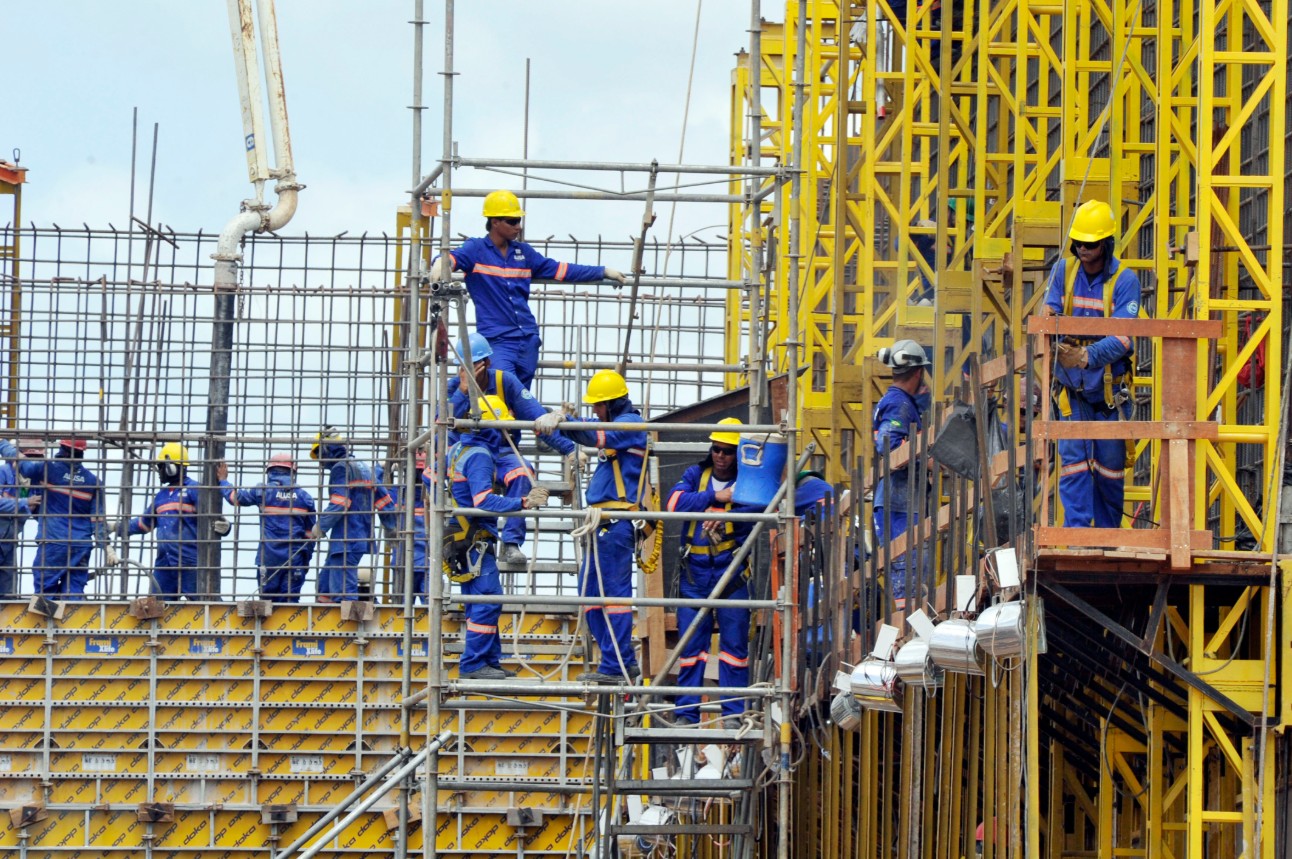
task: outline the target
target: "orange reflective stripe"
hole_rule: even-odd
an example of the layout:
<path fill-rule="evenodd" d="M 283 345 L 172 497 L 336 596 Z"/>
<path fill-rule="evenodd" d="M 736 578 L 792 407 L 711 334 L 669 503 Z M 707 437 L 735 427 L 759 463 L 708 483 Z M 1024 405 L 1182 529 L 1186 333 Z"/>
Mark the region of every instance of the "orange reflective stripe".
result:
<path fill-rule="evenodd" d="M 481 500 L 487 497 L 492 494 L 492 490 L 485 490 L 478 493 L 473 496 L 473 503 L 478 505 Z"/>
<path fill-rule="evenodd" d="M 347 495 L 337 494 L 332 494 L 330 497 L 330 502 L 346 508 L 349 508 L 351 504 L 351 500 Z"/>
<path fill-rule="evenodd" d="M 1082 461 L 1061 467 L 1060 476 L 1065 476 L 1089 470 L 1089 460 L 1082 460 Z"/>
<path fill-rule="evenodd" d="M 531 277 L 531 269 L 526 268 L 522 269 L 515 269 L 483 264 L 477 264 L 474 268 L 474 273 L 484 274 L 504 278 L 518 278 L 527 279 Z"/>
<path fill-rule="evenodd" d="M 741 668 L 748 667 L 749 663 L 749 658 L 739 658 L 722 650 L 719 655 L 719 660 L 734 667 Z"/>
<path fill-rule="evenodd" d="M 703 661 L 707 663 L 708 659 L 708 654 L 703 652 L 695 657 L 687 658 L 683 658 L 679 659 L 678 663 L 680 667 L 692 667 Z"/>
<path fill-rule="evenodd" d="M 393 500 L 388 495 L 377 500 L 375 504 L 375 509 L 379 510 L 383 509 L 393 503 Z"/>
<path fill-rule="evenodd" d="M 634 609 L 630 606 L 605 606 L 604 609 L 607 614 L 631 614 Z"/>
<path fill-rule="evenodd" d="M 556 280 L 564 280 L 568 269 L 568 263 L 564 262 L 560 262 L 555 277 Z"/>
<path fill-rule="evenodd" d="M 672 493 L 666 505 L 666 509 L 671 512 L 675 512 L 676 503 L 683 493 L 683 490 L 677 490 Z"/>
<path fill-rule="evenodd" d="M 467 626 L 467 631 L 482 634 L 492 634 L 497 632 L 498 627 L 494 626 L 486 625 L 468 621 Z"/>
<path fill-rule="evenodd" d="M 509 484 L 519 477 L 528 475 L 528 468 L 521 466 L 510 471 L 505 474 L 503 480 L 504 484 Z"/>

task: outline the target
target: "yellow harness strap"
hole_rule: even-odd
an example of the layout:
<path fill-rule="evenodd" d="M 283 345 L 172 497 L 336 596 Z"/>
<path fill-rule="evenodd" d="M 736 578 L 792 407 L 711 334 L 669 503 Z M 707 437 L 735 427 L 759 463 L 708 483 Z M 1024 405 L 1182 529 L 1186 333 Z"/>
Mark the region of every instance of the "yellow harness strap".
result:
<path fill-rule="evenodd" d="M 1103 376 L 1104 398 L 1106 406 L 1111 409 L 1116 408 L 1114 389 L 1128 380 L 1130 373 L 1113 376 L 1111 363 L 1105 366 Z M 1075 281 L 1080 264 L 1067 264 L 1077 261 L 1068 259 L 1065 263 L 1065 282 L 1063 312 L 1065 316 L 1071 316 L 1074 295 Z M 1117 282 L 1130 270 L 1123 263 L 1115 275 L 1105 280 L 1103 291 L 1103 313 L 1105 318 L 1111 318 L 1114 305 L 1114 294 Z M 1059 410 L 1064 419 L 1071 416 L 1071 407 L 1067 389 L 1063 388 L 1057 397 Z M 1071 338 L 1081 345 L 1088 345 L 1096 338 Z"/>
<path fill-rule="evenodd" d="M 734 534 L 734 523 L 728 521 L 723 523 L 723 533 L 728 538 L 715 545 L 695 546 L 694 541 L 697 525 L 697 520 L 693 520 L 688 525 L 686 534 L 687 542 L 690 547 L 689 552 L 692 554 L 713 556 L 734 549 L 735 545 Z M 698 486 L 698 491 L 705 491 L 708 487 L 712 473 L 712 468 L 706 468 L 702 470 Z M 723 505 L 723 510 L 730 512 L 733 503 L 728 502 Z"/>

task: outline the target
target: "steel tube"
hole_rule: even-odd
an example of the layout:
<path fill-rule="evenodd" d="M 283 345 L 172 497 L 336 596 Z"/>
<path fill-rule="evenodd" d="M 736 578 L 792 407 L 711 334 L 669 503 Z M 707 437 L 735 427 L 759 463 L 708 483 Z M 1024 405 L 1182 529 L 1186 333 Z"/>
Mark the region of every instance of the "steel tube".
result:
<path fill-rule="evenodd" d="M 679 512 L 675 511 L 634 511 L 602 508 L 601 513 L 603 519 L 653 520 L 662 521 L 687 521 L 776 522 L 778 517 L 772 513 L 734 513 L 718 511 Z M 510 512 L 493 512 L 475 508 L 455 508 L 447 510 L 449 516 L 467 516 L 542 519 L 558 519 L 581 518 L 584 511 L 568 510 L 521 510 Z"/>
<path fill-rule="evenodd" d="M 463 681 L 452 679 L 445 682 L 445 690 L 452 694 L 477 695 L 484 693 L 516 697 L 536 696 L 541 697 L 581 697 L 589 695 L 620 694 L 624 693 L 670 696 L 695 694 L 695 687 L 684 686 L 604 685 L 593 683 L 507 680 L 503 681 L 485 680 Z M 710 697 L 745 698 L 778 698 L 781 692 L 773 687 L 720 687 L 704 687 L 704 694 Z"/>
<path fill-rule="evenodd" d="M 705 598 L 622 597 L 603 597 L 547 594 L 543 595 L 531 594 L 472 595 L 458 594 L 444 599 L 450 604 L 504 604 L 522 603 L 526 605 L 557 606 L 609 606 L 723 608 L 727 607 L 757 609 L 771 609 L 780 608 L 782 604 L 776 600 Z"/>
<path fill-rule="evenodd" d="M 392 788 L 415 771 L 433 751 L 437 751 L 452 736 L 452 732 L 445 731 L 426 749 L 414 756 L 402 767 L 377 786 L 370 796 L 340 820 L 311 847 L 301 853 L 299 859 L 310 859 L 323 849 L 325 845 L 379 801 Z M 297 849 L 303 841 L 303 836 L 282 852 L 277 859 L 284 859 L 293 849 Z"/>
<path fill-rule="evenodd" d="M 743 364 L 692 364 L 657 362 L 630 362 L 627 366 L 627 371 L 703 371 L 717 373 L 744 373 L 749 368 Z M 575 361 L 541 360 L 537 363 L 540 369 L 575 369 Z M 582 367 L 592 370 L 615 369 L 618 363 L 610 361 L 587 361 L 582 363 Z"/>
<path fill-rule="evenodd" d="M 281 859 L 297 849 L 339 816 L 352 802 L 384 778 L 402 762 L 407 759 L 409 752 L 404 748 L 367 778 L 336 806 L 327 812 L 301 835 L 278 854 L 278 859 Z"/>
<path fill-rule="evenodd" d="M 651 162 L 611 162 L 467 158 L 459 157 L 452 160 L 455 167 L 521 169 L 560 169 L 650 173 L 653 169 L 661 173 L 703 174 L 728 176 L 737 175 L 778 176 L 781 172 L 781 168 L 740 165 L 683 165 L 679 164 L 655 165 Z"/>
<path fill-rule="evenodd" d="M 525 196 L 530 199 L 645 202 L 648 196 L 646 191 L 613 192 L 609 191 L 572 191 L 534 190 L 525 191 Z M 686 202 L 736 204 L 744 202 L 744 195 L 737 194 L 655 193 L 654 198 L 655 202 Z M 455 189 L 452 194 L 454 198 L 483 198 L 496 189 Z"/>

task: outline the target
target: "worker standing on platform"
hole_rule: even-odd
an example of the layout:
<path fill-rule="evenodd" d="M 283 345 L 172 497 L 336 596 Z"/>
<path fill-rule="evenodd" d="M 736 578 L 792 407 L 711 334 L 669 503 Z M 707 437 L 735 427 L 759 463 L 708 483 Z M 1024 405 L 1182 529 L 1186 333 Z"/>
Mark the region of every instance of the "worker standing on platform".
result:
<path fill-rule="evenodd" d="M 469 240 L 458 249 L 432 262 L 431 277 L 435 282 L 447 282 L 453 270 L 465 272 L 466 287 L 476 307 L 477 329 L 492 343 L 494 367 L 514 373 L 525 387 L 531 387 L 536 372 L 541 341 L 537 323 L 529 304 L 532 277 L 567 282 L 587 282 L 608 279 L 624 284 L 626 276 L 613 268 L 561 262 L 545 257 L 520 239 L 524 214 L 515 193 L 498 189 L 485 197 L 483 207 L 487 236 Z"/>
<path fill-rule="evenodd" d="M 261 536 L 256 558 L 261 596 L 272 602 L 298 603 L 316 544 L 307 536 L 317 523 L 315 502 L 312 495 L 297 485 L 295 460 L 289 453 L 275 453 L 270 458 L 267 468 L 266 482 L 250 490 L 237 490 L 228 481 L 228 467 L 223 461 L 217 464 L 216 475 L 224 497 L 233 506 L 258 507 L 261 514 Z"/>
<path fill-rule="evenodd" d="M 461 508 L 477 508 L 494 514 L 544 507 L 550 495 L 545 487 L 533 487 L 523 499 L 510 498 L 494 491 L 497 466 L 491 452 L 492 446 L 482 438 L 494 429 L 463 434 L 447 455 L 450 489 L 454 504 Z M 463 593 L 471 595 L 502 595 L 502 588 L 495 556 L 498 535 L 497 516 L 454 516 L 446 524 L 443 546 L 443 572 L 454 582 L 460 584 Z M 459 678 L 466 680 L 492 680 L 510 678 L 514 673 L 502 667 L 498 621 L 501 614 L 501 604 L 466 604 L 466 629 L 463 654 L 459 664 Z M 514 419 L 498 397 L 492 395 L 481 400 L 480 409 L 483 414 L 495 414 L 502 420 Z"/>
<path fill-rule="evenodd" d="M 534 421 L 536 434 L 541 442 L 564 456 L 572 456 L 576 451 L 575 444 L 554 429 L 564 416 L 561 412 L 550 412 L 538 402 L 529 389 L 510 370 L 495 368 L 492 363 L 493 350 L 490 341 L 478 332 L 470 336 L 469 341 L 475 380 L 482 394 L 498 396 L 517 420 Z M 532 466 L 517 455 L 502 433 L 491 433 L 481 436 L 488 443 L 497 443 L 499 448 L 490 450 L 498 467 L 497 479 L 504 487 L 508 498 L 524 498 L 532 487 Z M 502 530 L 502 546 L 497 561 L 506 564 L 525 564 L 527 560 L 521 549 L 526 539 L 527 524 L 524 518 L 512 517 L 505 521 Z M 471 392 L 466 370 L 463 366 L 456 384 L 450 383 L 451 402 L 455 417 L 464 419 L 469 414 Z M 450 441 L 456 441 L 456 434 L 451 434 Z"/>
<path fill-rule="evenodd" d="M 59 450 L 52 461 L 41 458 L 24 458 L 17 464 L 17 473 L 31 483 L 32 495 L 41 499 L 37 537 L 38 547 L 33 566 L 35 592 L 50 597 L 78 598 L 84 595 L 87 586 L 89 558 L 95 544 L 104 549 L 107 566 L 115 566 L 120 560 L 108 544 L 103 491 L 99 479 L 81 463 L 88 445 L 83 438 L 59 439 Z M 9 441 L 0 441 L 0 457 L 10 461 L 19 459 L 21 450 Z"/>
<path fill-rule="evenodd" d="M 198 481 L 186 475 L 190 460 L 188 450 L 177 441 L 163 445 L 155 465 L 163 485 L 141 516 L 121 524 L 121 534 L 144 534 L 156 532 L 156 550 L 151 593 L 164 597 L 186 596 L 196 598 L 203 595 L 198 580 Z M 221 536 L 228 531 L 228 522 L 215 530 Z"/>
<path fill-rule="evenodd" d="M 391 495 L 375 480 L 372 467 L 349 454 L 344 437 L 337 429 L 329 426 L 320 431 L 310 453 L 311 458 L 319 461 L 329 476 L 329 503 L 308 535 L 315 540 L 330 536 L 328 554 L 317 584 L 318 602 L 324 603 L 358 600 L 358 566 L 365 556 L 373 551 L 374 512 L 379 516 L 384 527 L 392 529 L 397 526 Z"/>
<path fill-rule="evenodd" d="M 30 510 L 26 499 L 20 496 L 19 479 L 13 466 L 7 462 L 0 462 L 0 599 L 17 597 L 19 593 L 18 583 L 17 556 L 18 539 Z"/>
<path fill-rule="evenodd" d="M 715 614 L 719 631 L 719 685 L 726 687 L 748 687 L 749 674 L 750 611 L 746 608 L 712 608 L 679 656 L 678 684 L 697 688 L 703 685 Z M 727 570 L 738 548 L 748 539 L 754 523 L 722 521 L 686 522 L 681 533 L 679 591 L 683 599 L 707 599 Z M 710 452 L 704 460 L 688 467 L 667 498 L 666 507 L 668 511 L 689 512 L 712 511 L 763 512 L 749 507 L 736 507 L 731 500 L 737 472 L 737 451 L 740 440 L 739 429 L 712 432 Z M 751 568 L 747 559 L 743 568 L 719 596 L 724 599 L 748 599 Z M 677 722 L 698 724 L 700 695 L 682 695 L 677 697 Z M 744 711 L 746 702 L 738 697 L 721 701 L 723 717 L 739 717 Z M 678 631 L 688 630 L 699 609 L 681 606 L 677 610 Z M 739 428 L 740 420 L 726 417 L 718 423 Z"/>
<path fill-rule="evenodd" d="M 881 457 L 909 441 L 910 435 L 923 429 L 921 401 L 928 393 L 924 370 L 932 365 L 923 347 L 913 340 L 905 339 L 880 350 L 879 359 L 892 369 L 892 382 L 875 407 L 872 422 L 875 451 Z M 909 511 L 908 487 L 912 463 L 891 470 L 888 477 L 880 481 L 874 490 L 873 517 L 877 545 L 884 544 L 903 534 L 919 520 L 919 511 Z M 896 608 L 905 608 L 906 590 L 906 559 L 904 555 L 892 560 L 888 573 L 889 590 Z"/>
<path fill-rule="evenodd" d="M 1060 259 L 1051 270 L 1043 316 L 1137 318 L 1140 309 L 1141 285 L 1137 275 L 1113 255 L 1116 220 L 1109 204 L 1090 200 L 1076 210 L 1069 234 L 1073 259 Z M 1131 404 L 1128 388 L 1132 373 L 1133 340 L 1122 335 L 1099 338 L 1063 338 L 1056 348 L 1057 367 L 1054 374 L 1054 400 L 1060 421 L 1110 421 L 1130 418 Z M 1123 439 L 1062 439 L 1057 443 L 1061 463 L 1059 489 L 1066 527 L 1118 527 L 1122 526 L 1127 445 Z"/>
<path fill-rule="evenodd" d="M 576 443 L 600 448 L 599 463 L 586 489 L 586 500 L 591 508 L 639 511 L 648 435 L 639 429 L 585 431 L 566 429 L 564 434 Z M 599 526 L 580 572 L 580 596 L 631 598 L 635 534 L 634 522 L 626 519 L 605 519 Z M 632 645 L 633 608 L 629 605 L 585 606 L 587 624 L 601 651 L 599 670 L 579 675 L 584 682 L 619 683 L 635 681 L 641 674 Z M 583 402 L 592 406 L 598 422 L 638 423 L 644 420 L 630 400 L 625 379 L 615 371 L 601 369 L 590 378 Z"/>

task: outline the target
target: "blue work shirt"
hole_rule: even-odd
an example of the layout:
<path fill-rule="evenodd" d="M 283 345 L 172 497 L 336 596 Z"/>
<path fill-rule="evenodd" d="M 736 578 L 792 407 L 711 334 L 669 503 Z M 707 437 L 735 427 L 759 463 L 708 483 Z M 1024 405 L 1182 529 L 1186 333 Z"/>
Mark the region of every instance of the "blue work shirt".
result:
<path fill-rule="evenodd" d="M 329 503 L 318 519 L 318 528 L 330 537 L 329 553 L 334 555 L 345 553 L 368 553 L 372 551 L 371 542 L 374 531 L 373 512 L 378 513 L 385 527 L 395 528 L 398 521 L 393 511 L 393 500 L 384 487 L 375 481 L 372 467 L 348 455 L 342 459 L 333 462 L 329 469 Z"/>
<path fill-rule="evenodd" d="M 494 478 L 496 467 L 494 459 L 488 448 L 468 435 L 451 448 L 448 454 L 450 489 L 455 506 L 463 508 L 475 508 L 497 513 L 513 512 L 523 508 L 523 499 L 507 497 L 495 492 Z M 487 531 L 496 538 L 498 534 L 497 517 L 470 516 L 472 523 Z M 455 525 L 450 521 L 449 528 L 454 529 Z"/>
<path fill-rule="evenodd" d="M 291 475 L 283 472 L 270 472 L 264 484 L 248 490 L 235 489 L 227 480 L 220 482 L 222 494 L 232 506 L 259 507 L 261 515 L 261 539 L 256 558 L 257 566 L 275 568 L 294 563 L 299 566 L 308 565 L 314 543 L 305 536 L 317 522 L 315 500 L 308 492 L 298 486 Z"/>
<path fill-rule="evenodd" d="M 106 546 L 106 532 L 103 489 L 97 477 L 77 459 L 57 457 L 51 459 L 21 459 L 16 470 L 35 487 L 39 487 L 43 495 L 37 537 L 39 541 L 72 542 L 93 540 L 101 546 Z M 20 455 L 19 449 L 9 441 L 0 441 L 0 456 L 7 460 L 17 460 Z"/>
<path fill-rule="evenodd" d="M 914 397 L 896 385 L 890 385 L 875 407 L 872 419 L 875 453 L 881 456 L 907 442 L 912 432 L 922 430 L 922 420 L 919 408 Z M 891 471 L 888 479 L 879 481 L 874 493 L 873 506 L 897 512 L 907 511 L 908 506 L 907 491 L 909 476 L 908 468 L 903 468 Z"/>
<path fill-rule="evenodd" d="M 0 541 L 15 539 L 20 532 L 30 512 L 26 499 L 19 496 L 15 469 L 8 462 L 0 462 Z"/>
<path fill-rule="evenodd" d="M 1107 336 L 1086 345 L 1088 368 L 1065 368 L 1056 364 L 1056 380 L 1066 387 L 1082 392 L 1086 400 L 1093 403 L 1105 403 L 1104 368 L 1110 365 L 1113 376 L 1123 376 L 1131 371 L 1129 356 L 1134 352 L 1131 338 L 1120 336 Z M 1071 317 L 1104 317 L 1104 287 L 1109 278 L 1117 276 L 1123 264 L 1113 256 L 1102 272 L 1090 276 L 1073 256 L 1058 261 L 1051 270 L 1045 304 L 1058 314 L 1063 315 L 1068 265 L 1076 265 L 1078 269 L 1074 280 Z M 1114 282 L 1112 318 L 1137 318 L 1140 309 L 1141 287 L 1138 277 L 1133 271 L 1128 271 Z"/>
<path fill-rule="evenodd" d="M 517 420 L 533 421 L 547 413 L 547 409 L 539 403 L 530 390 L 510 371 L 489 369 L 481 389 L 483 395 L 500 395 Z M 454 417 L 461 419 L 469 416 L 471 401 L 469 388 L 462 388 L 460 378 L 450 379 L 449 388 Z M 548 436 L 536 436 L 538 441 L 565 456 L 574 452 L 576 445 L 558 431 Z M 510 452 L 510 447 L 498 431 L 480 431 L 479 438 L 496 455 Z M 450 444 L 460 440 L 462 434 L 452 430 L 449 435 Z M 498 390 L 499 376 L 502 382 L 502 391 Z"/>
<path fill-rule="evenodd" d="M 586 502 L 592 505 L 620 502 L 635 505 L 640 503 L 641 471 L 646 457 L 647 433 L 639 430 L 609 431 L 602 430 L 592 431 L 565 429 L 565 435 L 576 444 L 598 447 L 601 459 L 587 487 Z M 612 422 L 642 422 L 642 417 L 629 402 L 625 408 Z M 574 422 L 595 422 L 595 419 L 572 418 Z"/>
<path fill-rule="evenodd" d="M 162 486 L 142 515 L 131 521 L 128 528 L 129 534 L 145 534 L 154 532 L 157 543 L 156 567 L 178 566 L 189 568 L 197 567 L 198 560 L 198 481 L 185 475 L 180 484 Z"/>
<path fill-rule="evenodd" d="M 465 284 L 476 309 L 477 331 L 488 339 L 538 333 L 538 325 L 529 305 L 532 278 L 571 282 L 597 281 L 604 278 L 605 267 L 561 262 L 547 258 L 526 243 L 511 240 L 505 253 L 499 251 L 489 237 L 472 238 L 450 254 L 453 269 L 466 273 Z"/>
<path fill-rule="evenodd" d="M 711 542 L 709 533 L 700 521 L 684 522 L 679 542 L 683 551 L 689 551 L 688 560 L 693 564 L 724 569 L 729 565 L 734 554 L 749 537 L 755 523 L 749 522 L 719 522 L 722 539 L 716 547 Z M 670 493 L 665 506 L 668 511 L 685 512 L 713 511 L 718 512 L 763 512 L 755 508 L 730 502 L 717 503 L 713 486 L 712 466 L 701 462 L 688 467 Z M 734 483 L 734 477 L 727 487 Z"/>

